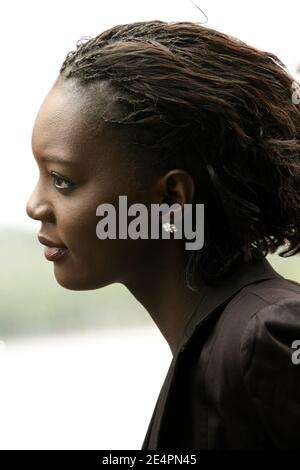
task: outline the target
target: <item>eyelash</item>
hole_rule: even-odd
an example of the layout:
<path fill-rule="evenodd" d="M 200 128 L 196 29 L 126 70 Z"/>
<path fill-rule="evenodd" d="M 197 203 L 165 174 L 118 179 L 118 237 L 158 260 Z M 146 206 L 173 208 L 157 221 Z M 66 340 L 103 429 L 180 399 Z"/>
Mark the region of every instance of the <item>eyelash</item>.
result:
<path fill-rule="evenodd" d="M 67 179 L 55 172 L 51 171 L 50 170 L 49 175 L 53 178 L 54 182 L 54 185 L 56 189 L 63 189 L 61 190 L 67 189 L 71 189 L 75 186 L 74 185 L 71 181 Z M 67 183 L 68 186 L 62 187 L 56 186 L 57 180 L 64 181 L 62 182 Z"/>

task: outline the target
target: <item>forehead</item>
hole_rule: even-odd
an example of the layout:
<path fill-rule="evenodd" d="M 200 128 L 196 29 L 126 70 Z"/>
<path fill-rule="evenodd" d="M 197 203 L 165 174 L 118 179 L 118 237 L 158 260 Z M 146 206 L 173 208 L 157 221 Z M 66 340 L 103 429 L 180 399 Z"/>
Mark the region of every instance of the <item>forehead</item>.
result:
<path fill-rule="evenodd" d="M 102 114 L 107 110 L 111 97 L 106 83 L 98 84 L 97 94 L 91 86 L 87 92 L 81 89 L 70 80 L 68 81 L 61 80 L 54 85 L 49 92 L 42 103 L 36 117 L 33 128 L 32 135 L 32 151 L 36 157 L 44 157 L 48 155 L 63 155 L 66 159 L 77 160 L 79 164 L 82 160 L 82 153 L 84 152 L 85 158 L 85 162 L 96 153 L 103 152 L 108 145 L 116 141 L 116 136 L 112 141 L 110 125 L 108 127 L 101 118 Z M 92 127 L 97 129 L 97 137 L 90 132 Z"/>

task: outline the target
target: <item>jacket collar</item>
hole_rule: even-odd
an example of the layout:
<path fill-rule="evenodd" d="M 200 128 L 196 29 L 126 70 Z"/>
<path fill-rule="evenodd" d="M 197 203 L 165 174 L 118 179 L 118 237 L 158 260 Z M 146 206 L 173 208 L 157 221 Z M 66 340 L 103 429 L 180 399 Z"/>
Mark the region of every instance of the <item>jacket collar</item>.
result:
<path fill-rule="evenodd" d="M 274 270 L 266 258 L 261 259 L 248 262 L 242 261 L 234 270 L 231 274 L 226 276 L 222 281 L 212 286 L 207 286 L 200 301 L 196 307 L 184 330 L 182 338 L 172 360 L 157 400 L 147 432 L 142 445 L 142 449 L 155 449 L 157 445 L 163 415 L 166 405 L 170 389 L 174 380 L 176 367 L 183 352 L 196 331 L 216 312 L 222 311 L 221 306 L 229 301 L 246 285 L 273 278 L 282 278 L 282 276 Z"/>

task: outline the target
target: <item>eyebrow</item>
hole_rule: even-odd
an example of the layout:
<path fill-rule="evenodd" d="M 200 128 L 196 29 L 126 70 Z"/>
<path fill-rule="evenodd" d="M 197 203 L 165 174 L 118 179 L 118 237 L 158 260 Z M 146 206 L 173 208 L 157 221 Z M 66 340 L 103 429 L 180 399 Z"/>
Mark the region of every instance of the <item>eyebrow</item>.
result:
<path fill-rule="evenodd" d="M 51 162 L 51 163 L 55 163 L 67 166 L 77 166 L 77 163 L 73 161 L 64 159 L 60 157 L 56 156 L 55 156 L 46 155 L 39 159 L 42 161 Z"/>

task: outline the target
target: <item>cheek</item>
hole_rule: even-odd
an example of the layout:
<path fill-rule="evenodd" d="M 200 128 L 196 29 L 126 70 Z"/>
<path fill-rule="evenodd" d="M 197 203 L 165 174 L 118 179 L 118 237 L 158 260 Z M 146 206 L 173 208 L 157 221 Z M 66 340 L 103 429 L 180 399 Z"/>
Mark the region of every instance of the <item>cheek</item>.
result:
<path fill-rule="evenodd" d="M 55 275 L 58 282 L 65 287 L 77 290 L 90 289 L 102 287 L 126 277 L 132 272 L 137 270 L 143 258 L 145 243 L 137 240 L 123 239 L 106 239 L 102 240 L 97 237 L 96 227 L 102 217 L 96 215 L 96 209 L 101 202 L 109 202 L 115 205 L 114 197 L 104 198 L 102 193 L 101 197 L 85 198 L 82 194 L 65 202 L 64 206 L 60 205 L 60 211 L 57 211 L 57 225 L 61 240 L 69 247 L 69 255 L 65 262 L 55 264 Z"/>
<path fill-rule="evenodd" d="M 116 266 L 113 259 L 115 248 L 112 240 L 99 240 L 96 233 L 96 226 L 98 219 L 93 210 L 82 210 L 78 208 L 76 212 L 72 215 L 65 216 L 61 221 L 62 238 L 68 247 L 69 250 L 67 258 L 61 262 L 55 263 L 54 268 L 55 277 L 59 284 L 67 288 L 75 290 L 88 290 L 103 287 L 113 282 L 119 270 L 118 266 Z"/>
<path fill-rule="evenodd" d="M 118 270 L 122 265 L 126 264 L 123 259 L 128 253 L 128 240 L 108 239 L 101 240 L 97 236 L 96 229 L 101 217 L 96 215 L 96 209 L 99 203 L 95 201 L 84 204 L 83 198 L 78 198 L 77 205 L 74 199 L 70 205 L 57 213 L 57 225 L 62 241 L 67 245 L 70 254 L 68 268 L 72 265 L 74 269 L 79 269 L 86 278 L 88 275 L 92 276 L 96 274 Z"/>
<path fill-rule="evenodd" d="M 77 198 L 72 195 L 68 196 L 64 199 L 60 199 L 55 206 L 55 214 L 57 231 L 60 239 L 66 244 L 73 256 L 78 255 L 80 251 L 90 246 L 91 242 L 96 241 L 96 226 L 97 222 L 96 209 L 96 204 L 90 203 L 86 197 L 82 197 L 80 192 Z"/>
<path fill-rule="evenodd" d="M 88 207 L 78 207 L 71 212 L 69 212 L 62 217 L 60 227 L 62 228 L 64 240 L 66 244 L 74 256 L 80 256 L 80 253 L 87 253 L 94 250 L 100 240 L 97 238 L 96 229 L 98 218 L 96 215 L 96 209 L 92 206 Z"/>

